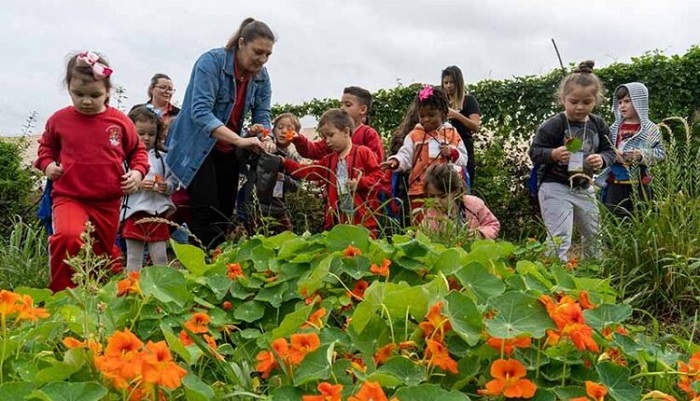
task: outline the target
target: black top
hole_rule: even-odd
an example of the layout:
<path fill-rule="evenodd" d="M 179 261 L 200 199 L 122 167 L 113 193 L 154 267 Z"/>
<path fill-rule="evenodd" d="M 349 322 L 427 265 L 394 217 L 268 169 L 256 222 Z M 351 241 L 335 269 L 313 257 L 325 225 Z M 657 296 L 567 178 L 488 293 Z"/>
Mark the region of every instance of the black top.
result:
<path fill-rule="evenodd" d="M 480 108 L 476 98 L 472 94 L 467 94 L 464 99 L 462 108 L 459 113 L 468 118 L 471 114 L 477 114 L 481 116 Z M 452 124 L 458 132 L 463 141 L 466 141 L 466 138 L 471 138 L 473 134 L 471 130 L 461 122 L 455 119 L 449 119 L 450 124 Z"/>
<path fill-rule="evenodd" d="M 583 145 L 581 150 L 584 154 L 584 158 L 589 155 L 597 153 L 601 155 L 604 163 L 603 167 L 611 165 L 615 159 L 615 152 L 610 141 L 610 129 L 601 117 L 590 113 L 588 123 L 568 120 L 563 112 L 555 116 L 550 118 L 543 123 L 538 128 L 529 151 L 529 156 L 534 163 L 541 165 L 539 173 L 539 182 L 555 182 L 570 186 L 569 178 L 572 174 L 568 172 L 568 164 L 561 164 L 552 160 L 552 150 L 565 144 L 565 139 L 571 137 L 583 139 Z M 574 180 L 573 185 L 586 187 L 591 183 L 582 177 Z M 591 178 L 593 174 L 592 168 L 584 163 L 584 173 Z"/>

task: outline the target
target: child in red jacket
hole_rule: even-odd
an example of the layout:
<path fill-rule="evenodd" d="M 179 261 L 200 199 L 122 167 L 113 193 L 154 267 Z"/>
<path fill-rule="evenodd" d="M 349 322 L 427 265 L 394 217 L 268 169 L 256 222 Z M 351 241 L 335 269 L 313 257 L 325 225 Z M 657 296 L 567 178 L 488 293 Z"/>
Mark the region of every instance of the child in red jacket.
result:
<path fill-rule="evenodd" d="M 122 195 L 136 192 L 149 167 L 147 154 L 137 135 L 133 122 L 120 111 L 108 105 L 112 70 L 103 58 L 92 52 L 84 52 L 71 57 L 68 62 L 65 80 L 73 105 L 56 111 L 47 121 L 34 166 L 42 171 L 53 183 L 52 197 L 53 233 L 49 239 L 51 274 L 49 288 L 55 292 L 75 285 L 72 280 L 73 270 L 64 261 L 78 253 L 82 244 L 80 237 L 88 220 L 94 227 L 94 252 L 98 255 L 115 256 L 113 250 L 119 222 L 119 214 Z M 125 171 L 124 162 L 129 166 Z"/>
<path fill-rule="evenodd" d="M 328 154 L 312 165 L 304 165 L 289 159 L 284 159 L 283 167 L 292 177 L 323 182 L 326 186 L 327 209 L 324 228 L 329 229 L 336 224 L 361 224 L 368 228 L 376 237 L 377 221 L 375 216 L 378 207 L 377 192 L 382 174 L 375 154 L 366 146 L 353 144 L 351 136 L 355 125 L 346 111 L 338 109 L 330 109 L 323 114 L 319 122 L 318 129 L 324 139 L 326 147 L 333 152 Z"/>

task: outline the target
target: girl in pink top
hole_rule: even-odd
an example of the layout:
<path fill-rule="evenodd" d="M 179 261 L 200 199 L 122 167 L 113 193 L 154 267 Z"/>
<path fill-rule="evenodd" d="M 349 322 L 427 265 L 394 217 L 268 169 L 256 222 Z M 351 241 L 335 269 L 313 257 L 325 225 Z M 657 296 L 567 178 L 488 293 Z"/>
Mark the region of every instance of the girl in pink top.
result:
<path fill-rule="evenodd" d="M 424 191 L 426 198 L 434 200 L 428 203 L 421 226 L 431 231 L 442 230 L 446 225 L 458 223 L 459 227 L 464 227 L 477 238 L 496 239 L 501 226 L 498 220 L 480 198 L 466 194 L 465 184 L 459 170 L 452 164 L 436 164 L 429 167 L 426 173 L 424 184 Z"/>

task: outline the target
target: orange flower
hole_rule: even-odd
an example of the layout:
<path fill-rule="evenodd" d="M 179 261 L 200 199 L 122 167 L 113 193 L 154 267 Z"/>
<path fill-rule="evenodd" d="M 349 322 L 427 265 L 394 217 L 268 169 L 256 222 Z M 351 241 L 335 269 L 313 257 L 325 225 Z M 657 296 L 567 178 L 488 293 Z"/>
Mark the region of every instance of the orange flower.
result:
<path fill-rule="evenodd" d="M 419 323 L 419 327 L 422 329 L 424 337 L 431 337 L 441 342 L 444 338 L 444 334 L 451 329 L 451 325 L 447 317 L 441 313 L 443 302 L 441 301 L 431 307 L 424 322 Z"/>
<path fill-rule="evenodd" d="M 10 291 L 4 290 L 0 290 L 0 314 L 4 316 L 12 315 L 19 310 L 18 306 L 16 303 L 19 299 L 20 295 Z"/>
<path fill-rule="evenodd" d="M 672 396 L 664 393 L 657 390 L 653 390 L 655 391 L 651 391 L 642 397 L 642 400 L 651 400 L 672 401 L 676 401 L 676 399 Z"/>
<path fill-rule="evenodd" d="M 262 351 L 255 357 L 258 362 L 256 366 L 256 370 L 261 373 L 261 377 L 264 379 L 268 378 L 272 370 L 273 370 L 279 366 L 272 351 Z"/>
<path fill-rule="evenodd" d="M 607 394 L 607 389 L 604 385 L 590 381 L 586 381 L 585 384 L 587 395 L 592 398 L 596 401 L 604 401 L 604 399 Z"/>
<path fill-rule="evenodd" d="M 352 257 L 357 256 L 362 254 L 361 250 L 351 245 L 348 245 L 348 246 L 343 253 L 344 256 L 348 257 Z"/>
<path fill-rule="evenodd" d="M 518 337 L 510 339 L 503 339 L 491 337 L 487 340 L 487 345 L 499 352 L 503 351 L 509 357 L 516 348 L 528 348 L 531 344 L 531 337 Z"/>
<path fill-rule="evenodd" d="M 184 330 L 181 330 L 179 337 L 181 342 L 184 346 L 188 346 L 194 344 L 194 342 Z"/>
<path fill-rule="evenodd" d="M 583 309 L 594 309 L 596 306 L 589 300 L 588 293 L 586 290 L 582 290 L 579 295 L 579 303 Z"/>
<path fill-rule="evenodd" d="M 570 401 L 590 401 L 590 399 L 586 397 L 576 397 L 574 398 L 568 400 Z"/>
<path fill-rule="evenodd" d="M 300 328 L 306 328 L 313 327 L 317 329 L 321 329 L 324 324 L 322 319 L 326 312 L 325 308 L 321 307 L 320 309 L 311 314 L 304 324 Z"/>
<path fill-rule="evenodd" d="M 151 383 L 171 389 L 175 389 L 179 387 L 183 378 L 187 375 L 187 371 L 174 362 L 171 354 L 166 343 L 163 340 L 156 343 L 149 341 L 146 345 L 146 351 L 143 357 L 143 381 Z"/>
<path fill-rule="evenodd" d="M 17 308 L 19 313 L 17 319 L 21 320 L 25 320 L 36 321 L 40 318 L 46 318 L 50 316 L 46 308 L 35 308 L 33 304 L 33 300 L 30 295 L 23 294 L 25 295 L 20 295 L 16 302 L 17 302 Z"/>
<path fill-rule="evenodd" d="M 287 141 L 291 141 L 294 139 L 295 133 L 293 130 L 289 130 L 285 132 L 285 140 Z"/>
<path fill-rule="evenodd" d="M 129 381 L 136 378 L 141 375 L 142 367 L 141 360 L 142 356 L 140 351 L 144 344 L 126 328 L 123 332 L 117 331 L 109 339 L 104 354 L 95 357 L 95 366 L 107 377 L 113 380 L 116 388 L 126 388 Z"/>
<path fill-rule="evenodd" d="M 607 339 L 608 340 L 612 340 L 612 337 L 613 333 L 617 333 L 623 335 L 627 335 L 629 334 L 627 330 L 622 326 L 621 325 L 617 325 L 613 332 L 613 327 L 611 326 L 607 326 L 603 328 L 602 333 L 603 337 Z"/>
<path fill-rule="evenodd" d="M 593 330 L 586 325 L 581 306 L 574 299 L 569 296 L 564 296 L 556 304 L 550 296 L 543 295 L 539 299 L 545 306 L 551 319 L 554 321 L 558 329 L 557 331 L 547 330 L 548 338 L 547 343 L 553 345 L 557 343 L 561 337 L 570 337 L 576 349 L 583 350 L 587 349 L 593 352 L 599 352 L 598 346 L 592 337 Z"/>
<path fill-rule="evenodd" d="M 278 338 L 271 343 L 271 347 L 275 352 L 278 357 L 285 362 L 285 363 L 289 361 L 289 346 L 285 338 Z"/>
<path fill-rule="evenodd" d="M 377 264 L 372 264 L 370 268 L 370 272 L 376 275 L 384 277 L 389 277 L 390 272 L 388 267 L 392 264 L 391 260 L 385 258 L 386 259 L 383 259 L 382 265 L 380 268 Z"/>
<path fill-rule="evenodd" d="M 389 343 L 378 350 L 373 356 L 376 365 L 378 366 L 385 363 L 393 354 L 396 348 L 396 344 L 392 343 Z"/>
<path fill-rule="evenodd" d="M 208 329 L 207 325 L 209 324 L 210 320 L 209 316 L 203 312 L 198 312 L 193 314 L 191 318 L 186 322 L 184 326 L 188 329 L 194 333 L 207 333 Z"/>
<path fill-rule="evenodd" d="M 244 273 L 240 264 L 241 263 L 230 263 L 228 264 L 227 265 L 227 275 L 229 279 L 234 280 L 238 278 L 239 277 L 244 276 Z"/>
<path fill-rule="evenodd" d="M 212 350 L 216 350 L 218 347 L 216 342 L 214 338 L 211 336 L 207 334 L 204 334 L 203 336 L 205 340 L 208 345 Z"/>
<path fill-rule="evenodd" d="M 442 343 L 429 339 L 427 341 L 427 348 L 425 351 L 425 358 L 428 359 L 428 366 L 437 366 L 454 374 L 458 374 L 458 369 L 457 362 L 451 358 L 446 348 Z"/>
<path fill-rule="evenodd" d="M 261 134 L 262 138 L 266 138 L 269 134 L 270 133 L 269 129 L 265 128 L 262 128 Z"/>
<path fill-rule="evenodd" d="M 289 361 L 294 365 L 299 365 L 307 354 L 316 350 L 320 345 L 320 339 L 316 333 L 305 333 L 303 334 L 293 334 L 290 339 L 291 344 L 289 350 Z"/>
<path fill-rule="evenodd" d="M 139 283 L 140 273 L 139 271 L 133 271 L 135 272 L 130 272 L 126 278 L 118 281 L 117 286 L 117 296 L 121 296 L 129 294 L 141 294 Z"/>
<path fill-rule="evenodd" d="M 222 252 L 222 251 L 220 248 L 216 248 L 212 253 L 211 258 L 212 262 L 215 262 L 218 257 Z"/>
<path fill-rule="evenodd" d="M 222 304 L 222 309 L 225 311 L 229 311 L 232 309 L 233 305 L 230 301 L 224 301 Z"/>
<path fill-rule="evenodd" d="M 317 387 L 321 395 L 305 395 L 302 397 L 302 401 L 341 401 L 341 396 L 343 388 L 342 384 L 333 385 L 329 383 L 325 382 L 321 382 Z"/>
<path fill-rule="evenodd" d="M 77 348 L 82 348 L 87 346 L 86 342 L 84 341 L 81 342 L 73 337 L 65 337 L 62 341 L 62 342 L 66 347 L 70 349 Z"/>
<path fill-rule="evenodd" d="M 698 393 L 693 390 L 692 386 L 694 382 L 700 380 L 700 351 L 692 355 L 687 363 L 680 361 L 678 363 L 678 371 L 681 372 L 677 385 L 691 398 L 697 397 Z"/>
<path fill-rule="evenodd" d="M 348 401 L 388 401 L 388 400 L 380 385 L 376 382 L 365 381 L 361 388 L 355 395 L 348 398 Z"/>
<path fill-rule="evenodd" d="M 348 296 L 352 299 L 362 301 L 364 298 L 364 294 L 369 285 L 365 280 L 360 280 L 356 282 L 354 287 L 352 291 L 348 292 Z"/>
<path fill-rule="evenodd" d="M 608 360 L 612 362 L 621 366 L 627 366 L 626 360 L 624 356 L 617 347 L 612 347 L 607 349 L 606 349 L 604 353 L 599 357 L 599 361 L 602 360 Z"/>
<path fill-rule="evenodd" d="M 577 259 L 572 257 L 565 266 L 566 269 L 569 270 L 573 270 L 577 268 L 578 266 L 578 261 Z"/>
<path fill-rule="evenodd" d="M 512 359 L 497 359 L 491 366 L 490 370 L 491 376 L 495 379 L 488 382 L 483 390 L 478 390 L 479 394 L 490 396 L 497 396 L 502 394 L 507 398 L 532 398 L 536 391 L 536 387 L 534 383 L 524 378 L 526 375 L 526 369 L 519 361 Z"/>

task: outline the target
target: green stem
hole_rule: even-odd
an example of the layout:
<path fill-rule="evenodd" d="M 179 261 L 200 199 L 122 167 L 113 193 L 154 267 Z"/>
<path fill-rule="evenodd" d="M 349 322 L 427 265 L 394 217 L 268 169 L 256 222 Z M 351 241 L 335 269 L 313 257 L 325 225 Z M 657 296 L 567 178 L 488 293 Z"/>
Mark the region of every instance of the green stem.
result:
<path fill-rule="evenodd" d="M 565 385 L 566 373 L 567 361 L 569 360 L 567 359 L 568 353 L 568 346 L 565 350 L 564 355 L 563 367 L 562 372 L 562 379 L 561 386 L 563 386 Z"/>
<path fill-rule="evenodd" d="M 541 353 L 542 339 L 538 339 L 537 354 L 537 359 L 536 366 L 537 366 L 535 379 L 538 379 L 540 371 L 541 361 Z"/>
<path fill-rule="evenodd" d="M 4 375 L 4 362 L 6 354 L 7 336 L 6 314 L 2 312 L 1 316 L 2 334 L 2 353 L 0 356 L 0 385 L 4 384 L 3 383 Z"/>
<path fill-rule="evenodd" d="M 382 306 L 383 312 L 385 312 L 389 320 L 389 326 L 391 334 L 392 342 L 392 343 L 397 344 L 396 342 L 391 316 L 387 308 L 384 303 L 379 304 Z"/>

